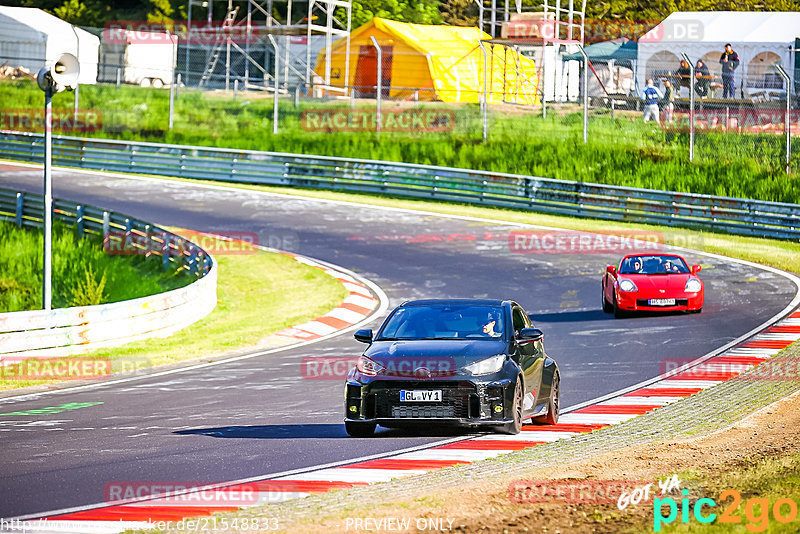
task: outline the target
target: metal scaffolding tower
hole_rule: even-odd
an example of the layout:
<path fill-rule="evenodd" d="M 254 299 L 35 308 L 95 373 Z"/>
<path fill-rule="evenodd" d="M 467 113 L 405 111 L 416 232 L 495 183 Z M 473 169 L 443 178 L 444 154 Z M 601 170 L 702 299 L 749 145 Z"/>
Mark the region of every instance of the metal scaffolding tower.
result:
<path fill-rule="evenodd" d="M 329 58 L 335 38 L 345 37 L 349 51 L 352 8 L 350 0 L 233 0 L 227 0 L 227 14 L 221 24 L 214 25 L 212 18 L 213 0 L 189 0 L 188 39 L 185 50 L 185 82 L 189 84 L 190 76 L 191 54 L 200 52 L 204 55 L 203 72 L 199 77 L 197 86 L 207 86 L 214 82 L 219 86 L 221 76 L 217 67 L 224 64 L 224 87 L 229 90 L 231 79 L 242 80 L 244 88 L 273 89 L 276 75 L 281 82 L 282 89 L 288 89 L 290 78 L 309 90 L 315 85 L 330 86 L 331 72 L 329 64 L 324 73 L 315 73 L 313 62 L 317 54 L 323 47 Z M 207 7 L 207 21 L 199 26 L 192 20 L 192 6 Z M 199 47 L 191 41 L 198 32 L 213 35 L 212 42 Z M 264 84 L 251 83 L 251 69 L 259 71 Z M 274 3 L 285 4 L 285 19 L 281 20 L 274 7 Z M 349 75 L 349 53 L 346 60 L 346 76 Z M 307 9 L 297 10 L 297 4 L 307 4 Z M 313 50 L 322 38 L 325 46 Z M 271 52 L 275 60 L 269 62 L 267 56 Z M 297 53 L 298 48 L 302 48 L 304 53 Z M 292 44 L 292 39 L 301 41 Z"/>
<path fill-rule="evenodd" d="M 565 101 L 577 98 L 577 87 L 574 82 L 578 73 L 574 64 L 564 64 L 560 58 L 564 55 L 576 51 L 583 45 L 584 39 L 586 0 L 579 0 L 580 8 L 576 7 L 575 0 L 545 0 L 537 6 L 523 6 L 521 0 L 514 0 L 513 13 L 509 0 L 500 5 L 498 0 L 475 0 L 479 8 L 479 23 L 482 30 L 493 37 L 488 42 L 512 47 L 535 61 L 539 72 L 539 88 L 544 114 L 546 101 Z"/>
<path fill-rule="evenodd" d="M 578 41 L 583 44 L 585 18 L 586 0 L 580 0 L 580 9 L 576 8 L 574 0 L 567 0 L 566 5 L 562 5 L 562 0 L 546 0 L 537 6 L 522 6 L 522 0 L 513 0 L 513 12 L 509 0 L 475 0 L 479 10 L 479 27 L 493 38 L 499 38 L 503 24 L 511 20 L 513 14 L 532 13 L 544 13 L 544 19 L 550 18 L 554 21 L 556 30 L 555 39 L 572 40 Z"/>

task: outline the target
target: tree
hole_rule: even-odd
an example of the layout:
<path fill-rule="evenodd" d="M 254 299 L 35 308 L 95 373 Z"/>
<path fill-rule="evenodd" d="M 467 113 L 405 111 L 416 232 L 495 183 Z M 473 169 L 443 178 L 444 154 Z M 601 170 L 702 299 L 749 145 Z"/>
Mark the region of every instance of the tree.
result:
<path fill-rule="evenodd" d="M 442 18 L 437 8 L 439 3 L 435 0 L 354 0 L 352 4 L 352 27 L 355 28 L 371 21 L 373 17 L 380 17 L 402 22 L 425 24 L 441 24 Z"/>
<path fill-rule="evenodd" d="M 52 10 L 54 15 L 63 20 L 72 24 L 80 26 L 88 26 L 97 27 L 102 26 L 104 22 L 101 3 L 94 0 L 66 0 L 64 3 Z"/>
<path fill-rule="evenodd" d="M 476 27 L 479 22 L 479 11 L 475 0 L 441 0 L 439 3 L 439 11 L 443 21 L 446 25 Z"/>

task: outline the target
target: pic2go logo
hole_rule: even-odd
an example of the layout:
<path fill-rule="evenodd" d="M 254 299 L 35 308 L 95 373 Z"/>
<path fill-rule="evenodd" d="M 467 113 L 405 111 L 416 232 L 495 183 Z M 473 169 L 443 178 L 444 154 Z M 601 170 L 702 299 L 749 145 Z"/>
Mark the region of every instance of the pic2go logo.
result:
<path fill-rule="evenodd" d="M 741 494 L 737 491 L 732 489 L 724 490 L 719 497 L 720 502 L 732 497 L 732 502 L 718 515 L 710 510 L 717 507 L 717 503 L 713 499 L 707 498 L 698 499 L 692 507 L 688 497 L 689 491 L 685 489 L 681 491 L 684 496 L 680 501 L 681 523 L 688 523 L 690 519 L 690 512 L 699 523 L 708 524 L 716 520 L 720 523 L 740 524 L 744 518 L 734 513 L 742 502 Z M 749 532 L 764 532 L 768 528 L 770 517 L 770 509 L 768 499 L 764 498 L 750 498 L 745 501 L 744 512 L 748 522 L 745 526 Z M 664 498 L 654 498 L 654 532 L 661 532 L 662 525 L 674 522 L 677 518 L 679 510 L 678 503 L 671 497 Z M 798 512 L 797 504 L 790 498 L 781 498 L 774 502 L 771 511 L 774 518 L 778 523 L 787 524 L 795 520 Z M 664 506 L 668 508 L 668 515 L 664 516 Z"/>

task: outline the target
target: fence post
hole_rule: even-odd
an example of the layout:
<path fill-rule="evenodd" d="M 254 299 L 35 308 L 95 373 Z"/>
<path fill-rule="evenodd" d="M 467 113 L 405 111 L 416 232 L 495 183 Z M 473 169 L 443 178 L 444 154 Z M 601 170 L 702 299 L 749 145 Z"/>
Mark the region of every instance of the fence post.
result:
<path fill-rule="evenodd" d="M 380 138 L 381 126 L 381 109 L 382 87 L 382 49 L 374 36 L 371 36 L 370 39 L 377 52 L 377 70 L 376 115 L 376 130 L 378 138 Z"/>
<path fill-rule="evenodd" d="M 274 61 L 274 92 L 273 99 L 274 97 L 273 106 L 273 134 L 277 136 L 279 129 L 278 125 L 279 115 L 279 50 L 276 39 L 271 35 L 268 36 L 273 46 L 275 56 Z"/>
<path fill-rule="evenodd" d="M 488 135 L 488 61 L 486 48 L 484 43 L 482 40 L 478 42 L 482 52 L 484 67 L 483 92 L 481 100 L 482 108 L 483 134 L 483 142 L 487 141 Z"/>
<path fill-rule="evenodd" d="M 116 89 L 119 89 L 121 84 L 121 70 L 122 69 L 118 68 L 116 70 Z"/>
<path fill-rule="evenodd" d="M 24 193 L 17 193 L 16 200 L 16 223 L 18 227 L 22 226 L 23 215 L 24 199 Z"/>
<path fill-rule="evenodd" d="M 689 131 L 690 136 L 689 139 L 689 161 L 692 162 L 694 155 L 694 127 L 695 119 L 694 121 L 695 84 L 694 66 L 686 53 L 682 53 L 683 58 L 689 67 L 690 71 L 690 103 L 689 116 L 690 120 Z"/>
<path fill-rule="evenodd" d="M 77 233 L 79 237 L 82 237 L 84 233 L 84 207 L 78 204 L 76 212 Z"/>
<path fill-rule="evenodd" d="M 584 59 L 583 86 L 583 141 L 585 145 L 588 140 L 588 78 L 589 62 L 588 57 L 582 46 L 579 45 L 578 48 Z"/>
<path fill-rule="evenodd" d="M 786 83 L 786 102 L 784 128 L 786 139 L 786 144 L 785 148 L 786 152 L 785 161 L 785 170 L 787 175 L 790 174 L 791 146 L 791 129 L 790 125 L 791 101 L 791 78 L 781 65 L 775 65 L 776 70 L 777 70 Z"/>

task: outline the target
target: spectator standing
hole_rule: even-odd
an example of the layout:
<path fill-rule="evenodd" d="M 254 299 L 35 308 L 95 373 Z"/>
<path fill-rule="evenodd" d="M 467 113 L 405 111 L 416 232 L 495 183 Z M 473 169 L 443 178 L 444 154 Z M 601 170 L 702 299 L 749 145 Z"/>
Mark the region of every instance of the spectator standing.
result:
<path fill-rule="evenodd" d="M 734 72 L 740 63 L 738 54 L 732 49 L 732 44 L 727 43 L 719 61 L 722 67 L 723 94 L 723 98 L 734 98 L 735 94 L 734 83 Z"/>
<path fill-rule="evenodd" d="M 643 121 L 648 122 L 652 116 L 659 126 L 660 125 L 659 116 L 659 101 L 662 97 L 662 96 L 658 89 L 654 86 L 654 82 L 652 78 L 647 79 L 647 86 L 642 93 L 642 99 L 645 104 L 643 116 Z"/>
<path fill-rule="evenodd" d="M 711 78 L 709 70 L 702 60 L 698 60 L 695 67 L 695 89 L 698 95 L 702 98 L 707 98 L 710 90 L 710 82 Z"/>
<path fill-rule="evenodd" d="M 672 124 L 673 118 L 675 94 L 676 90 L 669 79 L 665 79 L 663 83 L 665 87 L 664 92 L 663 102 L 664 118 L 665 124 Z"/>

